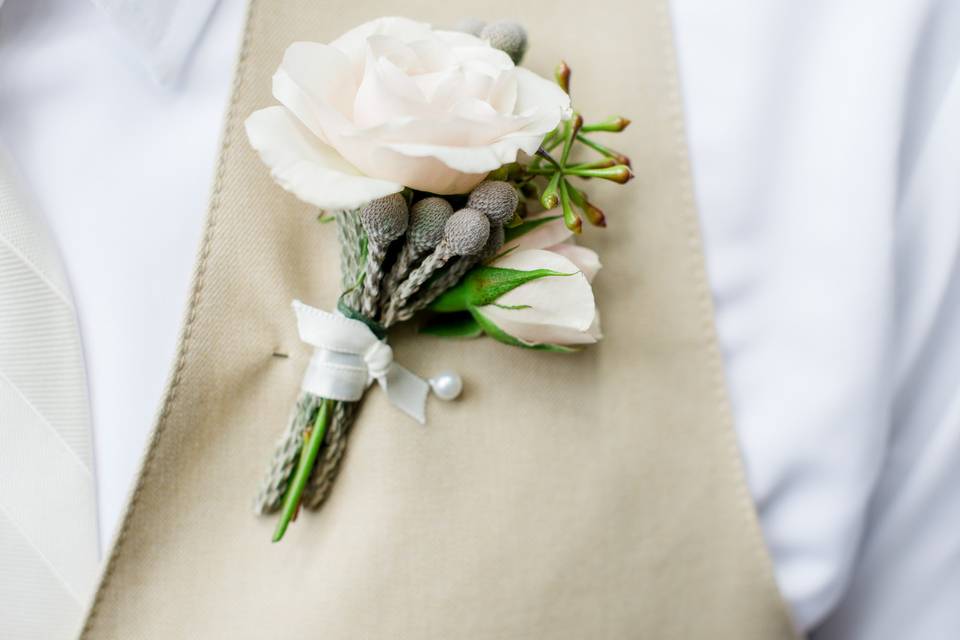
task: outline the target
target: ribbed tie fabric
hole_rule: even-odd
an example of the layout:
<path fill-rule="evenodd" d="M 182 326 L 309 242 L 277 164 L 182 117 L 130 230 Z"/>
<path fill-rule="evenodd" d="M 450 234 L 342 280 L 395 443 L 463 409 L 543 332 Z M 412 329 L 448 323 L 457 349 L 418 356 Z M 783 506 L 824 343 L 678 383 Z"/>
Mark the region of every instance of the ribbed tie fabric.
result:
<path fill-rule="evenodd" d="M 89 409 L 81 347 L 73 302 L 56 252 L 38 215 L 22 196 L 9 162 L 0 148 L 0 638 L 7 640 L 55 640 L 75 636 L 98 570 L 98 542 Z"/>

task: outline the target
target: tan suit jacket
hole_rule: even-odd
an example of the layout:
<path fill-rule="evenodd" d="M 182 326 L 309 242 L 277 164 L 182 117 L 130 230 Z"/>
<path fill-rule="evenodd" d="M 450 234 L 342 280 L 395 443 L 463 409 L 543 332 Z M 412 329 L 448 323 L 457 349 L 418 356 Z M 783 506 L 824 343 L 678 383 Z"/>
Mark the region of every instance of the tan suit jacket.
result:
<path fill-rule="evenodd" d="M 81 635 L 85 640 L 198 638 L 265 639 L 688 639 L 764 640 L 794 637 L 790 620 L 776 587 L 743 474 L 725 388 L 689 175 L 669 16 L 665 0 L 439 2 L 423 0 L 252 0 L 206 228 L 176 365 L 136 486 Z M 457 403 L 430 403 L 428 427 L 422 429 L 389 405 L 378 388 L 368 392 L 332 496 L 320 512 L 303 514 L 281 544 L 269 544 L 274 521 L 253 516 L 250 505 L 267 458 L 293 404 L 310 350 L 299 342 L 289 304 L 293 298 L 332 309 L 339 285 L 335 234 L 310 209 L 277 187 L 245 139 L 242 122 L 253 110 L 272 104 L 270 77 L 293 40 L 327 41 L 367 19 L 397 13 L 443 25 L 468 15 L 516 18 L 528 27 L 532 46 L 525 65 L 545 75 L 563 58 L 574 68 L 576 106 L 597 119 L 616 108 L 635 122 L 617 141 L 630 150 L 638 178 L 626 188 L 590 187 L 609 214 L 610 229 L 585 233 L 584 242 L 599 250 L 606 267 L 596 282 L 606 338 L 600 345 L 571 356 L 512 349 L 492 341 L 448 342 L 402 332 L 392 340 L 400 363 L 428 375 L 440 362 L 463 372 L 468 389 Z"/>

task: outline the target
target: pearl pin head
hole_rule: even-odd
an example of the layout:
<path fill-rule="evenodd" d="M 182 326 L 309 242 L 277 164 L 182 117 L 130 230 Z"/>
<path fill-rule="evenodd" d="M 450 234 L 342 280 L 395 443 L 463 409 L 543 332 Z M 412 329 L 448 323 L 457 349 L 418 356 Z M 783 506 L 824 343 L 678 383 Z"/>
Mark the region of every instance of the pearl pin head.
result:
<path fill-rule="evenodd" d="M 430 386 L 436 396 L 441 399 L 447 401 L 452 401 L 459 397 L 462 392 L 463 384 L 461 377 L 455 372 L 449 371 L 445 371 L 429 379 Z"/>

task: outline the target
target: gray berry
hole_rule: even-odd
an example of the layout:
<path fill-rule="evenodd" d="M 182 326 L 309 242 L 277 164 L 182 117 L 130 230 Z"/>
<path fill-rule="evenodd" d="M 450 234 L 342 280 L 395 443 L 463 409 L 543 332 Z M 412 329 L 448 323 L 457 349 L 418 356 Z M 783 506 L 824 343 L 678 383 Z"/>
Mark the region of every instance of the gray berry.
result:
<path fill-rule="evenodd" d="M 399 192 L 385 197 L 374 200 L 364 206 L 360 212 L 361 223 L 369 239 L 383 247 L 404 234 L 408 224 L 408 210 L 405 198 Z"/>
<path fill-rule="evenodd" d="M 416 202 L 411 209 L 409 228 L 407 232 L 407 241 L 416 252 L 421 254 L 433 249 L 440 241 L 444 234 L 444 225 L 453 213 L 453 207 L 442 197 L 429 197 Z"/>
<path fill-rule="evenodd" d="M 484 181 L 474 188 L 468 197 L 467 207 L 479 210 L 487 216 L 493 225 L 503 225 L 512 219 L 519 201 L 516 191 L 512 185 L 503 181 Z"/>
<path fill-rule="evenodd" d="M 490 226 L 488 218 L 480 212 L 474 209 L 462 209 L 451 216 L 445 225 L 443 242 L 453 255 L 478 255 L 486 245 L 490 232 Z"/>
<path fill-rule="evenodd" d="M 489 237 L 483 249 L 479 255 L 482 260 L 486 260 L 495 257 L 505 242 L 505 229 L 500 225 L 491 226 Z"/>
<path fill-rule="evenodd" d="M 467 17 L 457 22 L 453 29 L 456 31 L 467 33 L 479 37 L 486 24 L 485 22 L 477 18 Z"/>
<path fill-rule="evenodd" d="M 520 64 L 527 48 L 527 35 L 525 29 L 518 23 L 507 20 L 501 20 L 485 25 L 480 34 L 481 38 L 488 41 L 490 45 L 508 54 L 515 64 Z"/>

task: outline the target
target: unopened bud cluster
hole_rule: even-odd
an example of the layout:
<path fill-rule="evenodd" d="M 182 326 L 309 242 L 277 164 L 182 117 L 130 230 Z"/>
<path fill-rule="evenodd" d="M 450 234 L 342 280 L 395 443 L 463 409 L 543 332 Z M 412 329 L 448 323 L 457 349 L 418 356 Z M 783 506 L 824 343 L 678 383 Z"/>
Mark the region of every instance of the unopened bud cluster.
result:
<path fill-rule="evenodd" d="M 475 187 L 457 211 L 447 198 L 431 195 L 416 198 L 410 206 L 405 194 L 395 194 L 372 201 L 356 212 L 367 239 L 357 311 L 370 321 L 377 322 L 385 328 L 408 318 L 416 311 L 425 307 L 446 289 L 456 284 L 468 270 L 479 262 L 494 256 L 504 242 L 504 225 L 513 220 L 519 203 L 517 189 L 506 181 L 486 180 Z"/>

